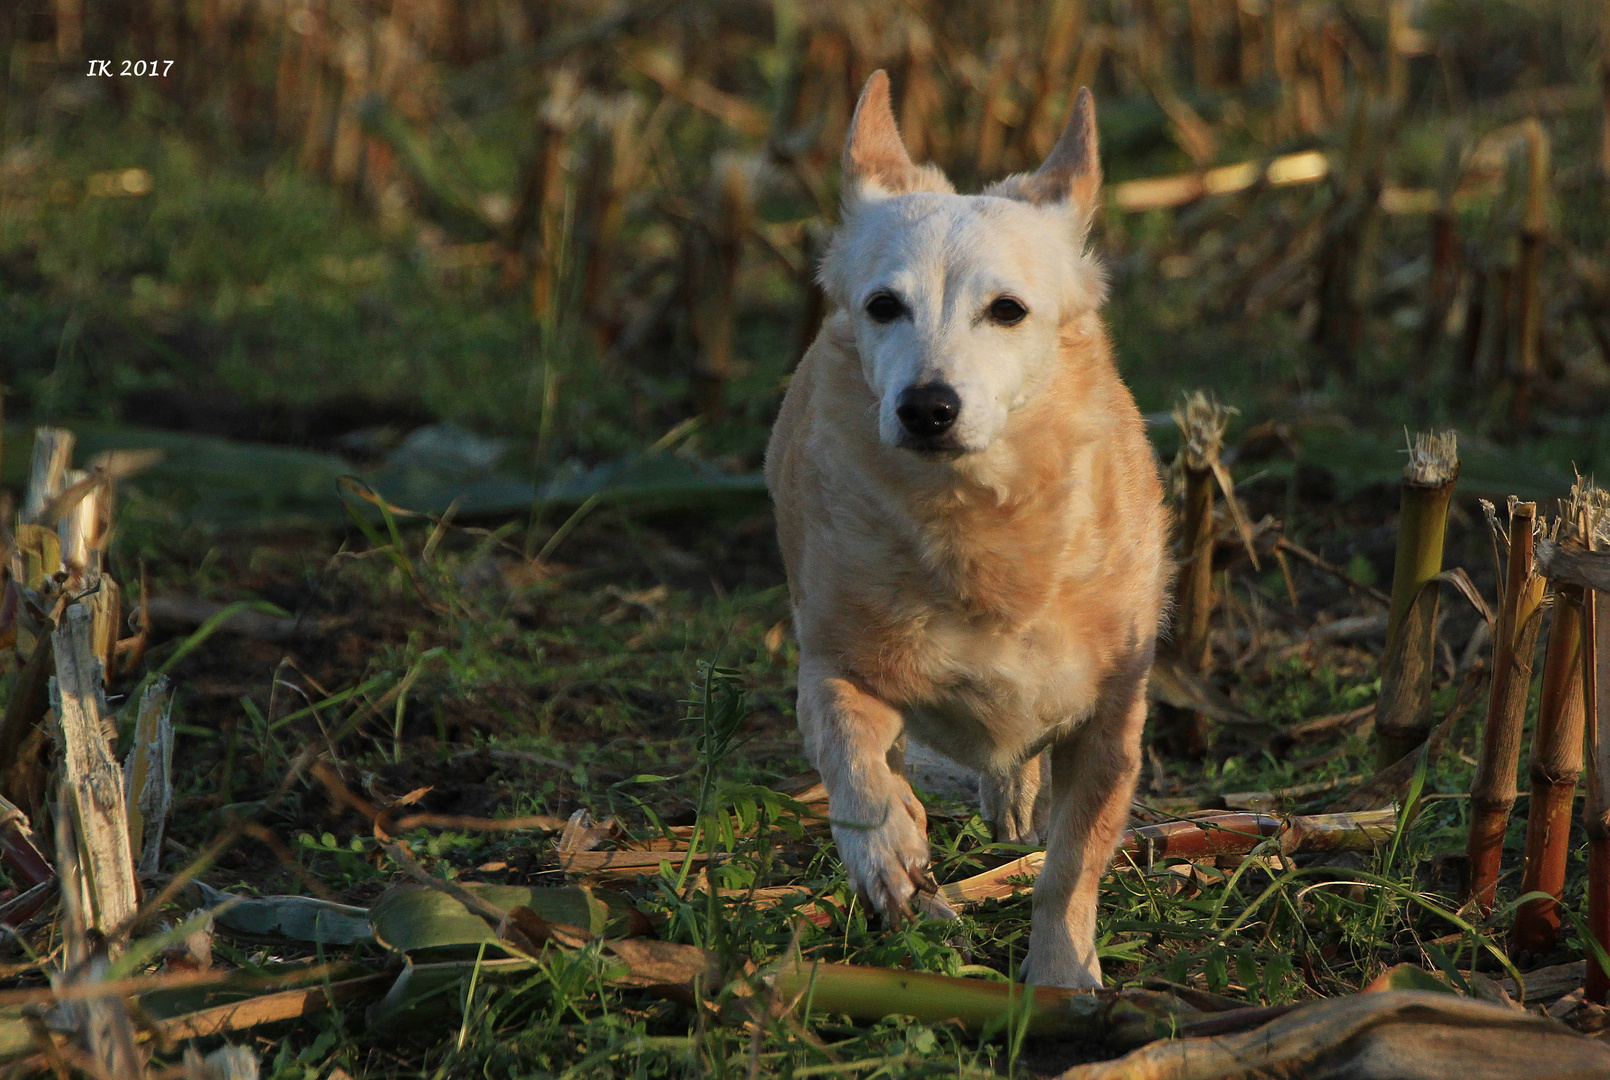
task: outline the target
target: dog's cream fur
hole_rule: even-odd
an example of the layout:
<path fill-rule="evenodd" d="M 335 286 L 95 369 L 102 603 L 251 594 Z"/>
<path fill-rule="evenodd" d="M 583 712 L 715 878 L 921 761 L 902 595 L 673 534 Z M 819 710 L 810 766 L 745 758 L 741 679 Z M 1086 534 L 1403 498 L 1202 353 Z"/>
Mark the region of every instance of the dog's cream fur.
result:
<path fill-rule="evenodd" d="M 1095 987 L 1102 981 L 1093 941 L 1098 883 L 1125 823 L 1139 765 L 1147 680 L 1169 575 L 1161 487 L 1138 409 L 1115 369 L 1099 310 L 1105 283 L 1084 242 L 1100 186 L 1093 102 L 1082 90 L 1067 130 L 1039 171 L 1003 181 L 979 196 L 957 196 L 937 169 L 912 164 L 895 128 L 885 74 L 872 76 L 858 104 L 845 151 L 845 221 L 821 269 L 832 310 L 790 383 L 768 450 L 766 472 L 775 505 L 800 650 L 798 714 L 806 749 L 829 792 L 836 840 L 852 886 L 889 918 L 932 891 L 925 814 L 902 775 L 905 734 L 981 772 L 985 814 L 1005 841 L 1047 843 L 1023 978 L 1041 985 Z M 901 449 L 895 401 L 907 387 L 935 382 L 952 385 L 962 402 L 948 453 Z M 1004 294 L 1020 301 L 1029 314 L 1014 327 L 987 319 L 990 304 Z M 903 317 L 879 324 L 863 307 L 880 290 L 903 302 Z"/>

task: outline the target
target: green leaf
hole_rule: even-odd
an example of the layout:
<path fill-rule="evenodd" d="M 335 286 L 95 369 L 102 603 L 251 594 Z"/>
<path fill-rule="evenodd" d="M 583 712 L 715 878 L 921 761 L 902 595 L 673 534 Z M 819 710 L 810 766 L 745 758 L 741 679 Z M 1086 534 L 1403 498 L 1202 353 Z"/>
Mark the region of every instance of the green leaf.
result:
<path fill-rule="evenodd" d="M 386 892 L 369 912 L 375 938 L 384 946 L 417 960 L 439 960 L 473 956 L 483 944 L 507 954 L 492 927 L 448 894 L 425 886 L 401 885 Z M 504 912 L 519 905 L 530 908 L 548 922 L 581 928 L 594 937 L 621 937 L 644 932 L 648 920 L 623 897 L 578 886 L 552 888 L 474 883 L 463 886 Z"/>
<path fill-rule="evenodd" d="M 336 946 L 345 946 L 373 940 L 368 909 L 303 896 L 233 897 L 203 883 L 196 882 L 208 908 L 234 901 L 215 913 L 215 924 L 225 931 L 257 940 L 296 941 Z"/>
<path fill-rule="evenodd" d="M 1390 968 L 1370 983 L 1368 989 L 1372 991 L 1404 990 L 1427 991 L 1448 994 L 1458 993 L 1449 985 L 1434 975 L 1411 963 L 1401 963 Z"/>

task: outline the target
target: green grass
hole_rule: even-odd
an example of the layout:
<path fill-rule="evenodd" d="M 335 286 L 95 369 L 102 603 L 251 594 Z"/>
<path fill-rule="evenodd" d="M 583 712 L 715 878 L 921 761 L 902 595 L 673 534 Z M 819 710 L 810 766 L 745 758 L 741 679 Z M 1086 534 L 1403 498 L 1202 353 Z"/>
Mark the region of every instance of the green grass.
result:
<path fill-rule="evenodd" d="M 618 585 L 607 571 L 613 560 L 635 560 L 646 534 L 597 521 L 565 543 L 581 560 L 549 577 L 487 585 L 485 541 L 453 532 L 426 557 L 424 531 L 404 528 L 393 542 L 403 564 L 382 553 L 336 559 L 323 588 L 376 620 L 350 634 L 384 642 L 346 661 L 339 679 L 321 683 L 331 696 L 358 685 L 365 692 L 239 741 L 229 785 L 236 808 L 249 810 L 270 793 L 295 750 L 335 730 L 336 758 L 378 798 L 429 785 L 458 800 L 467 788 L 455 762 L 472 746 L 544 757 L 479 777 L 478 806 L 447 806 L 450 812 L 568 813 L 576 805 L 619 816 L 639 838 L 658 836 L 667 822 L 703 824 L 699 847 L 722 856 L 716 882 L 729 889 L 798 884 L 834 902 L 828 926 L 799 921 L 787 905 L 767 909 L 693 892 L 673 868 L 617 885 L 658 923 L 662 937 L 714 951 L 737 982 L 797 949 L 805 958 L 999 979 L 1016 969 L 1028 944 L 1029 899 L 987 903 L 954 923 L 920 922 L 891 931 L 850 896 L 829 838 L 792 826 L 792 811 L 766 788 L 804 767 L 790 731 L 794 648 L 774 632 L 786 609 L 778 586 L 734 590 Z M 358 1076 L 602 1076 L 1033 1075 L 1096 1050 L 1049 1046 L 896 1017 L 866 1025 L 827 1015 L 742 1027 L 743 1001 L 718 994 L 726 1019 L 603 982 L 601 953 L 550 951 L 525 975 L 465 980 L 399 1032 L 367 1032 L 359 1014 L 323 1014 L 274 1037 L 265 1076 L 318 1077 L 338 1064 Z M 1423 778 L 1428 801 L 1394 848 L 1330 867 L 1282 865 L 1271 850 L 1188 882 L 1166 868 L 1109 875 L 1102 889 L 1098 939 L 1110 985 L 1179 982 L 1260 1005 L 1350 993 L 1400 958 L 1457 971 L 1477 964 L 1496 976 L 1506 913 L 1484 922 L 1451 902 L 1440 858 L 1463 847 L 1466 803 L 1455 796 L 1469 787 L 1472 720 Z M 311 778 L 262 819 L 287 841 L 302 871 L 342 898 L 365 904 L 400 876 L 361 821 L 328 808 Z M 1243 706 L 1275 727 L 1370 701 L 1377 677 L 1368 654 L 1342 648 L 1314 659 L 1270 657 L 1240 674 Z M 415 859 L 443 878 L 559 884 L 546 841 L 538 835 L 416 830 L 404 838 Z M 1170 762 L 1167 778 L 1183 792 L 1252 791 L 1364 771 L 1374 748 L 1355 737 L 1317 771 L 1221 733 L 1221 749 L 1203 763 Z M 217 695 L 192 696 L 180 747 L 182 806 L 173 828 L 181 842 L 196 849 L 221 825 L 219 739 L 206 737 L 230 706 Z M 955 880 L 1022 853 L 993 843 L 974 806 L 932 802 L 935 873 Z M 240 668 L 245 643 L 218 636 L 196 649 L 177 671 L 191 685 Z M 296 873 L 261 854 L 214 873 L 264 892 L 305 890 Z M 242 731 L 302 709 L 301 699 L 268 701 L 267 671 L 235 718 Z M 321 554 L 262 550 L 248 561 L 269 582 Z M 400 749 L 396 739 L 396 688 L 412 673 Z M 1575 857 L 1568 902 L 1580 904 L 1580 853 Z M 302 954 L 268 945 L 253 964 Z M 746 838 L 744 826 L 769 822 L 783 831 Z M 227 552 L 213 561 L 227 576 L 241 555 Z M 169 564 L 158 577 L 188 578 L 185 567 Z M 427 610 L 416 580 L 445 611 Z"/>

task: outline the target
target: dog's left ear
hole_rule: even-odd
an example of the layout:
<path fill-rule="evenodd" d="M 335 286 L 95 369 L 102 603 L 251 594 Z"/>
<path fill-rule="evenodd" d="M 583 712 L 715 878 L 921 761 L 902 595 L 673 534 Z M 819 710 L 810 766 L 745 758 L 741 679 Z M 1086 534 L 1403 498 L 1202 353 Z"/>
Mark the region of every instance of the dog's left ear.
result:
<path fill-rule="evenodd" d="M 1089 89 L 1081 87 L 1077 92 L 1071 116 L 1065 129 L 1038 171 L 1005 182 L 1000 193 L 1039 205 L 1069 202 L 1080 210 L 1092 209 L 1098 196 L 1102 181 L 1094 99 Z"/>

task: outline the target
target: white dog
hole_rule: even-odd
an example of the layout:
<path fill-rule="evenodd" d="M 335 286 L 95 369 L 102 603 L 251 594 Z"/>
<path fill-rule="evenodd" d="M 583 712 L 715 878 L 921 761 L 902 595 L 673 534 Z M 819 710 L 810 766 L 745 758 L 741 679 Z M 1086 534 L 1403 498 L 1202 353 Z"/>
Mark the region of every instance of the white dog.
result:
<path fill-rule="evenodd" d="M 979 196 L 958 196 L 938 169 L 913 164 L 895 128 L 886 75 L 870 78 L 857 105 L 843 158 L 844 222 L 820 270 L 831 311 L 789 385 L 766 462 L 800 647 L 798 715 L 805 746 L 829 793 L 834 834 L 852 886 L 887 917 L 898 918 L 918 892 L 932 893 L 925 813 L 902 774 L 905 734 L 982 773 L 983 811 L 1003 841 L 1047 844 L 1023 978 L 1041 985 L 1096 987 L 1102 983 L 1094 936 L 1097 888 L 1127 817 L 1139 762 L 1147 679 L 1170 573 L 1161 487 L 1138 409 L 1114 367 L 1098 309 L 1104 297 L 1103 273 L 1084 245 L 1101 187 L 1093 100 L 1081 89 L 1069 125 L 1039 171 L 1001 181 Z"/>

